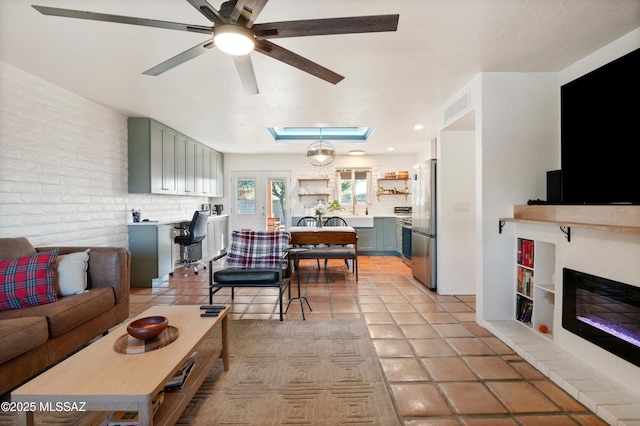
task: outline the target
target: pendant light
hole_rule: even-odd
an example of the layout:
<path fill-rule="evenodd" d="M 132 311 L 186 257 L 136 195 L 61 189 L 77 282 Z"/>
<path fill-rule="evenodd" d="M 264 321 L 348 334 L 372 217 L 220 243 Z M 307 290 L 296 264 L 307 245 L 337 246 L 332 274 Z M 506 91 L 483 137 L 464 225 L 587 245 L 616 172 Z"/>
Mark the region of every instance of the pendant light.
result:
<path fill-rule="evenodd" d="M 332 163 L 335 159 L 335 150 L 332 144 L 326 141 L 322 141 L 322 128 L 320 128 L 320 140 L 314 142 L 308 146 L 307 150 L 306 155 L 312 165 L 317 166 L 324 166 Z"/>

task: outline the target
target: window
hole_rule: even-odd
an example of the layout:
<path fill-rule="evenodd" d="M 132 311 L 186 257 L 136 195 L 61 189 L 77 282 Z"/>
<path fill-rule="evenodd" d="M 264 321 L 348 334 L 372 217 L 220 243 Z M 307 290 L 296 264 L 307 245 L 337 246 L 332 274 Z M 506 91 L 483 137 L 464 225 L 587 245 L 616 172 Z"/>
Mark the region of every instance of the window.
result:
<path fill-rule="evenodd" d="M 339 170 L 338 173 L 340 177 L 340 203 L 346 205 L 352 205 L 354 206 L 359 203 L 365 204 L 369 198 L 367 192 L 370 185 L 368 176 L 371 172 L 368 170 Z"/>
<path fill-rule="evenodd" d="M 256 183 L 255 179 L 249 178 L 237 179 L 236 184 L 236 212 L 239 214 L 256 214 L 256 194 L 255 187 Z"/>

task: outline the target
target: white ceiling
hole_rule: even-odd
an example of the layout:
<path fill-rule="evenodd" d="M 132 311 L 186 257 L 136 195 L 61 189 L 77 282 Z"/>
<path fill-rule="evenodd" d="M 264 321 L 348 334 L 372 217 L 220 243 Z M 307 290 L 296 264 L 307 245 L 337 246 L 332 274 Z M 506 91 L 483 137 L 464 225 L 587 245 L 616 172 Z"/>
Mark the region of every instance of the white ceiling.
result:
<path fill-rule="evenodd" d="M 214 49 L 157 77 L 141 75 L 143 71 L 210 38 L 202 34 L 42 15 L 29 6 L 33 4 L 211 26 L 210 22 L 184 0 L 0 0 L 0 60 L 128 116 L 149 116 L 193 138 L 227 153 L 303 153 L 309 142 L 276 143 L 265 128 L 293 126 L 376 126 L 376 131 L 366 144 L 335 142 L 338 155 L 359 147 L 369 154 L 385 154 L 390 146 L 398 153 L 416 153 L 435 135 L 435 111 L 460 87 L 481 71 L 536 72 L 556 72 L 640 26 L 640 0 L 270 0 L 256 23 L 291 20 L 400 13 L 398 32 L 274 39 L 276 43 L 347 77 L 335 86 L 259 53 L 251 53 L 260 91 L 259 95 L 245 96 L 231 58 Z M 424 130 L 413 130 L 415 124 L 423 124 Z M 209 0 L 218 9 L 222 1 Z"/>

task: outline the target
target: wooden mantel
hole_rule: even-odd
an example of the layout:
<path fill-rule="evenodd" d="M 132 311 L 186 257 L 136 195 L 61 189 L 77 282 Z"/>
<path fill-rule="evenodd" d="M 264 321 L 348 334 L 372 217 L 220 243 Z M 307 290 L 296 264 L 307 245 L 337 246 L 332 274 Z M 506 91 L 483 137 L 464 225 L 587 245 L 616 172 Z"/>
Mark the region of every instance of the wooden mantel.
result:
<path fill-rule="evenodd" d="M 640 233 L 640 206 L 600 205 L 596 206 L 578 205 L 515 205 L 513 218 L 500 218 L 500 222 L 516 222 L 552 225 L 563 227 L 579 227 L 618 232 L 635 233 Z"/>

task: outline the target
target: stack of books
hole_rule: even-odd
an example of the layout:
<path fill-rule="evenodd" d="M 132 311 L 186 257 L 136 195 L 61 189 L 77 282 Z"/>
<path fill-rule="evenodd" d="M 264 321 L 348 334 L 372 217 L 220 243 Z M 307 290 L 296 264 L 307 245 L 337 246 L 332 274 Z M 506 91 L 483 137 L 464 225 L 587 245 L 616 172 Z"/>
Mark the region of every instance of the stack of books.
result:
<path fill-rule="evenodd" d="M 152 415 L 155 415 L 164 400 L 165 395 L 165 391 L 169 391 L 182 388 L 186 382 L 196 362 L 198 352 L 194 352 L 190 356 L 170 380 L 165 385 L 165 390 L 160 392 L 154 398 L 152 402 Z M 101 426 L 140 426 L 139 416 L 137 411 L 119 411 L 111 413 L 102 423 Z"/>
<path fill-rule="evenodd" d="M 181 389 L 184 385 L 188 378 L 190 373 L 195 365 L 198 352 L 193 352 L 190 356 L 171 379 L 167 382 L 165 386 L 165 390 Z"/>
<path fill-rule="evenodd" d="M 139 419 L 139 415 L 137 411 L 118 411 L 116 412 L 112 412 L 102 424 L 101 426 L 140 426 L 141 424 Z M 152 415 L 155 415 L 164 400 L 164 391 L 161 391 L 156 395 L 152 401 Z"/>

